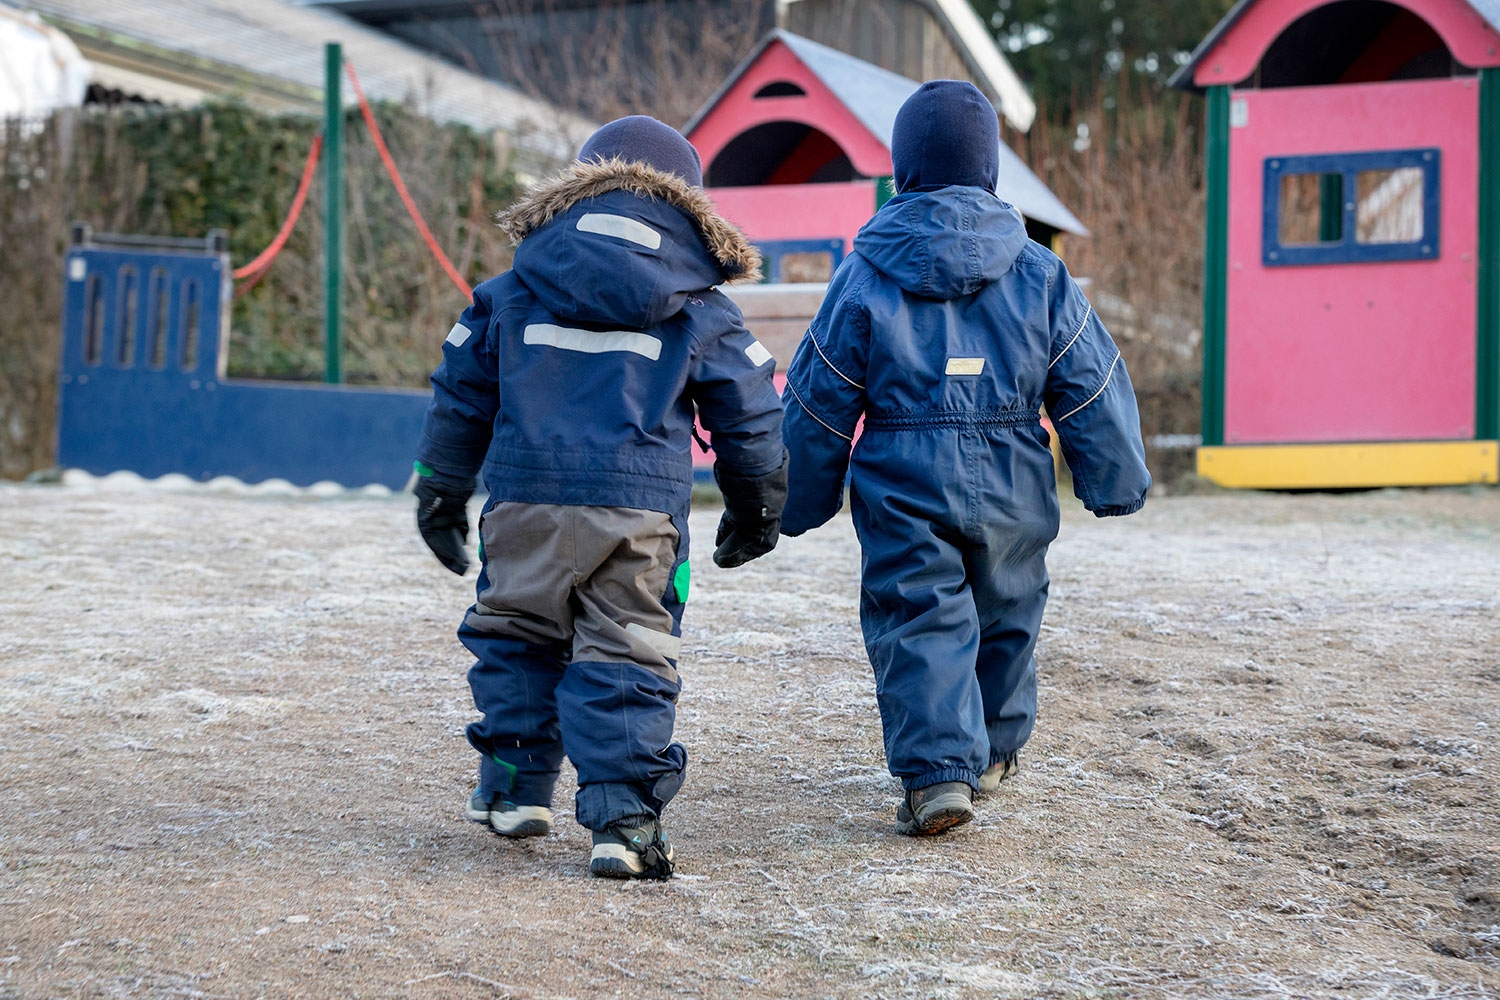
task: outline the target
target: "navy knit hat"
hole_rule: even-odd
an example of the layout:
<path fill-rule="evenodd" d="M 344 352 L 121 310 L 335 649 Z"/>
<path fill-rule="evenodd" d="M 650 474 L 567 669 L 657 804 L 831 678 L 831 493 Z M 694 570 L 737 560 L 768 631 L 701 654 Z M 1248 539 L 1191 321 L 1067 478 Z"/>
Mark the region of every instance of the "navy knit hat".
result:
<path fill-rule="evenodd" d="M 980 187 L 993 192 L 998 182 L 999 134 L 997 112 L 973 84 L 954 80 L 936 80 L 924 84 L 904 102 L 896 117 L 892 138 L 893 180 L 898 193 L 916 190 L 931 190 L 952 185 Z"/>
<path fill-rule="evenodd" d="M 677 176 L 698 188 L 703 184 L 701 162 L 694 147 L 675 129 L 649 116 L 634 115 L 615 120 L 601 127 L 585 143 L 578 157 L 583 162 L 606 160 L 618 157 L 628 162 L 640 162 Z"/>

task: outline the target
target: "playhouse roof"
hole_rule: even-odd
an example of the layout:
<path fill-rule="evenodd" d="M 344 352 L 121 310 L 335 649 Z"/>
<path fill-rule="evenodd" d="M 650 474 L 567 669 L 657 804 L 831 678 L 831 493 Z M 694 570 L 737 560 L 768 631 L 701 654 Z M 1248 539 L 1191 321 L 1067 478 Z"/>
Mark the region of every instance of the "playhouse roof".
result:
<path fill-rule="evenodd" d="M 1244 14 L 1261 0 L 1239 0 L 1234 6 L 1220 21 L 1193 51 L 1188 61 L 1177 70 L 1169 80 L 1169 85 L 1186 90 L 1199 90 L 1192 80 L 1199 66 L 1236 26 Z M 1458 0 L 1471 8 L 1493 29 L 1500 32 L 1500 0 Z"/>
<path fill-rule="evenodd" d="M 781 29 L 768 33 L 681 130 L 688 136 L 708 116 L 740 78 L 755 64 L 772 44 L 783 43 L 889 153 L 896 115 L 904 101 L 920 87 L 919 83 L 865 61 Z M 1027 217 L 1066 232 L 1087 236 L 1088 230 L 1010 148 L 1001 141 L 998 193 Z"/>

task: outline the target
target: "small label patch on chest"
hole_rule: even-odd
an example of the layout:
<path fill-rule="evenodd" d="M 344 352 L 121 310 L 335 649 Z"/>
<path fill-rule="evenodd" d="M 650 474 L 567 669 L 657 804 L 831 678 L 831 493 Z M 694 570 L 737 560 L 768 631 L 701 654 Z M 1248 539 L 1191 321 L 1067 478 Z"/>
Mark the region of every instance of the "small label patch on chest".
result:
<path fill-rule="evenodd" d="M 982 374 L 985 358 L 949 358 L 946 365 L 945 374 L 949 376 L 976 376 Z"/>

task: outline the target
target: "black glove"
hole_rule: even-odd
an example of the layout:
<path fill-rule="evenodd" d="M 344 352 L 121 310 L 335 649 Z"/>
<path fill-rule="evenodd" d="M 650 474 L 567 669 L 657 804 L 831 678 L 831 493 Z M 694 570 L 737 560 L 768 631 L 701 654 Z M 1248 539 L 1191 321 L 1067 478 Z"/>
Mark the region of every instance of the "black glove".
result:
<path fill-rule="evenodd" d="M 778 539 L 782 511 L 786 503 L 788 490 L 787 481 L 788 461 L 785 454 L 778 470 L 758 476 L 746 476 L 721 467 L 716 463 L 714 470 L 715 479 L 724 497 L 725 509 L 716 534 L 717 547 L 713 555 L 714 563 L 724 568 L 736 567 L 772 551 Z"/>
<path fill-rule="evenodd" d="M 417 500 L 417 526 L 424 542 L 443 565 L 455 574 L 463 575 L 470 566 L 465 546 L 468 533 L 467 502 L 473 492 L 472 488 L 457 488 L 436 483 L 427 478 L 420 478 L 414 489 Z"/>

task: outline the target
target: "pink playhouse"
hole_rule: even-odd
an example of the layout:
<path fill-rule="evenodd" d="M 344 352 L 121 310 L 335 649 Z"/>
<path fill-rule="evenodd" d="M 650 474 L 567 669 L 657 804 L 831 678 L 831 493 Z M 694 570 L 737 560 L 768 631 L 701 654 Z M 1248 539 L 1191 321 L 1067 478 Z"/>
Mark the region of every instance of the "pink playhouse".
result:
<path fill-rule="evenodd" d="M 709 193 L 728 218 L 738 223 L 766 255 L 769 282 L 826 281 L 850 247 L 856 232 L 892 193 L 890 142 L 896 112 L 919 83 L 854 57 L 779 29 L 768 34 L 682 130 L 702 156 Z M 1002 144 L 999 195 L 1022 211 L 1033 237 L 1048 243 L 1057 232 L 1086 233 L 1080 222 L 1018 157 Z"/>
<path fill-rule="evenodd" d="M 1492 0 L 1240 0 L 1172 82 L 1207 94 L 1206 182 L 1207 192 L 1202 475 L 1228 487 L 1313 488 L 1496 482 L 1500 467 L 1500 149 L 1500 3 Z"/>

